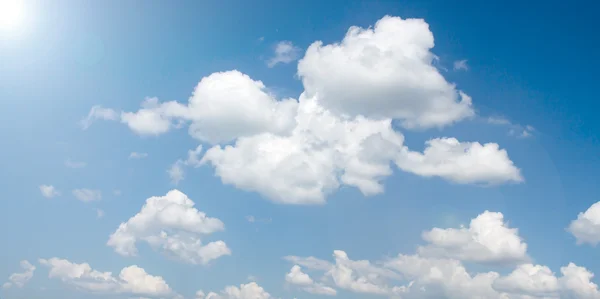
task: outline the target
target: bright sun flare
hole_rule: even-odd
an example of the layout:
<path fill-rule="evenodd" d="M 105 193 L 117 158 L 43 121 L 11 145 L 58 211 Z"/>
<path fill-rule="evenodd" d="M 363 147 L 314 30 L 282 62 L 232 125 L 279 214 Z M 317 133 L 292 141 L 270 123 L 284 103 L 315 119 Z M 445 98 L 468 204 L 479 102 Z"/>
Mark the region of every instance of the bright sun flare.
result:
<path fill-rule="evenodd" d="M 14 31 L 19 29 L 23 25 L 24 17 L 24 6 L 22 0 L 0 0 L 0 31 Z"/>

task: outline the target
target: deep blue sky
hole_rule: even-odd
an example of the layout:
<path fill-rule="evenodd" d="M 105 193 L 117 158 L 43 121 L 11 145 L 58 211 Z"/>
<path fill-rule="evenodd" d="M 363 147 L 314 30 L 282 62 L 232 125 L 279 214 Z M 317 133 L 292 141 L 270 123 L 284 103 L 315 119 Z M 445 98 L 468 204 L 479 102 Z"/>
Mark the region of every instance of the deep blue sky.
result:
<path fill-rule="evenodd" d="M 292 298 L 297 294 L 284 286 L 284 274 L 292 266 L 281 258 L 287 255 L 314 256 L 329 260 L 333 249 L 344 249 L 355 259 L 373 259 L 414 251 L 423 230 L 466 223 L 485 210 L 500 211 L 525 240 L 536 263 L 548 265 L 555 271 L 572 260 L 600 274 L 597 248 L 575 245 L 575 239 L 564 230 L 571 220 L 599 199 L 596 175 L 600 169 L 597 112 L 597 72 L 600 68 L 597 9 L 596 1 L 314 1 L 57 1 L 27 1 L 33 16 L 30 32 L 14 39 L 0 39 L 0 139 L 3 145 L 0 157 L 0 233 L 3 246 L 0 256 L 0 279 L 18 271 L 19 260 L 58 257 L 115 273 L 127 265 L 138 264 L 154 275 L 162 275 L 172 288 L 189 297 L 198 289 L 215 290 L 245 282 L 248 275 L 258 276 L 260 285 L 277 297 Z M 187 170 L 186 178 L 176 187 L 197 203 L 198 209 L 222 220 L 227 229 L 213 238 L 225 240 L 234 253 L 206 267 L 176 263 L 141 245 L 141 258 L 121 257 L 105 244 L 110 234 L 124 221 L 138 212 L 148 196 L 161 196 L 174 187 L 165 170 L 198 144 L 181 129 L 159 137 L 139 137 L 117 122 L 98 123 L 83 132 L 78 124 L 94 104 L 134 112 L 146 96 L 185 102 L 200 79 L 216 71 L 239 70 L 285 96 L 297 98 L 303 89 L 294 63 L 269 68 L 265 65 L 277 41 L 288 40 L 304 50 L 317 39 L 327 44 L 341 40 L 350 26 L 369 27 L 385 15 L 425 19 L 434 35 L 436 53 L 445 78 L 472 96 L 477 118 L 440 130 L 404 132 L 408 146 L 420 151 L 428 138 L 448 136 L 468 141 L 498 142 L 522 172 L 526 182 L 492 187 L 453 184 L 437 178 L 425 178 L 397 171 L 385 180 L 386 193 L 366 198 L 354 188 L 343 188 L 331 196 L 325 206 L 296 206 L 273 204 L 258 194 L 223 185 L 210 166 Z M 47 276 L 47 268 L 40 266 L 26 288 L 5 290 L 2 298 L 81 298 L 82 294 Z M 488 116 L 503 116 L 516 125 L 536 127 L 535 134 L 526 140 L 507 135 L 508 128 L 484 123 Z M 79 188 L 102 189 L 102 201 L 86 203 L 75 200 L 69 190 Z M 38 185 L 51 184 L 62 190 L 62 196 L 50 199 L 41 197 Z M 451 71 L 454 60 L 468 59 L 469 71 Z M 66 159 L 86 162 L 85 168 L 73 169 L 64 166 Z M 272 219 L 271 223 L 247 223 L 246 215 Z M 147 159 L 129 160 L 132 151 L 149 153 Z M 97 207 L 105 211 L 106 217 L 95 220 Z M 367 298 L 349 293 L 339 293 L 345 298 Z"/>

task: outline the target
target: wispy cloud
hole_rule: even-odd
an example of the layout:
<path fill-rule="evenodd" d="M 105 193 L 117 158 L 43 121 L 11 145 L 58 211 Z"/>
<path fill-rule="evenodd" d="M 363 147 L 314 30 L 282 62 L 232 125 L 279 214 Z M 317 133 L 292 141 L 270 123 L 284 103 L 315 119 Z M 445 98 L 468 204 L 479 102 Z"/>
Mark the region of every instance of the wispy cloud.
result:
<path fill-rule="evenodd" d="M 101 200 L 101 191 L 88 189 L 82 188 L 84 189 L 76 189 L 72 191 L 72 194 L 79 200 L 84 202 L 88 202 Z"/>
<path fill-rule="evenodd" d="M 131 152 L 129 156 L 129 159 L 142 159 L 148 157 L 148 154 L 146 153 L 135 152 Z"/>
<path fill-rule="evenodd" d="M 536 130 L 533 126 L 529 125 L 525 125 L 525 126 L 518 124 L 513 123 L 509 120 L 503 117 L 499 116 L 493 116 L 486 119 L 489 124 L 507 126 L 509 129 L 508 133 L 510 136 L 514 136 L 518 138 L 525 138 L 532 137 Z"/>
<path fill-rule="evenodd" d="M 39 188 L 43 196 L 47 198 L 51 198 L 60 195 L 60 193 L 54 186 L 50 185 L 40 185 Z"/>
<path fill-rule="evenodd" d="M 454 61 L 453 65 L 453 69 L 456 71 L 465 71 L 469 70 L 469 65 L 468 67 L 467 60 L 465 59 L 461 60 Z"/>
<path fill-rule="evenodd" d="M 280 63 L 286 64 L 294 61 L 298 59 L 302 50 L 298 47 L 297 47 L 290 41 L 280 41 L 275 47 L 274 52 L 274 56 L 267 62 L 267 66 L 271 68 Z"/>
<path fill-rule="evenodd" d="M 91 108 L 88 114 L 85 118 L 80 121 L 80 124 L 83 130 L 87 130 L 96 120 L 109 120 L 113 121 L 118 120 L 119 116 L 115 110 L 108 108 L 103 108 L 102 106 L 96 105 Z"/>

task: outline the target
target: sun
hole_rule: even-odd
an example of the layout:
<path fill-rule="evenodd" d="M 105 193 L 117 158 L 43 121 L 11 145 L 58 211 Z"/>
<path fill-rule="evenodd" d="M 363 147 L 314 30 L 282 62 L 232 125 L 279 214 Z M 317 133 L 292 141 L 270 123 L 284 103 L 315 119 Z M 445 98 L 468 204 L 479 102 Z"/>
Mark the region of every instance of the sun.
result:
<path fill-rule="evenodd" d="M 12 32 L 20 30 L 24 24 L 25 17 L 24 4 L 22 0 L 0 0 L 0 31 Z"/>

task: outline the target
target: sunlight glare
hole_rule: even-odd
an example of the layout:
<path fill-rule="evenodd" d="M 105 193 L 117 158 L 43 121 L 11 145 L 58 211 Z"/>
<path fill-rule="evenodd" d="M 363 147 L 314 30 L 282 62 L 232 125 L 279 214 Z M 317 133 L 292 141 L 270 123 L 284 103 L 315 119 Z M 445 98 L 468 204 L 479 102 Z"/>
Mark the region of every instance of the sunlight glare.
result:
<path fill-rule="evenodd" d="M 0 30 L 3 31 L 13 32 L 23 26 L 23 22 L 25 18 L 23 0 L 0 0 Z"/>

